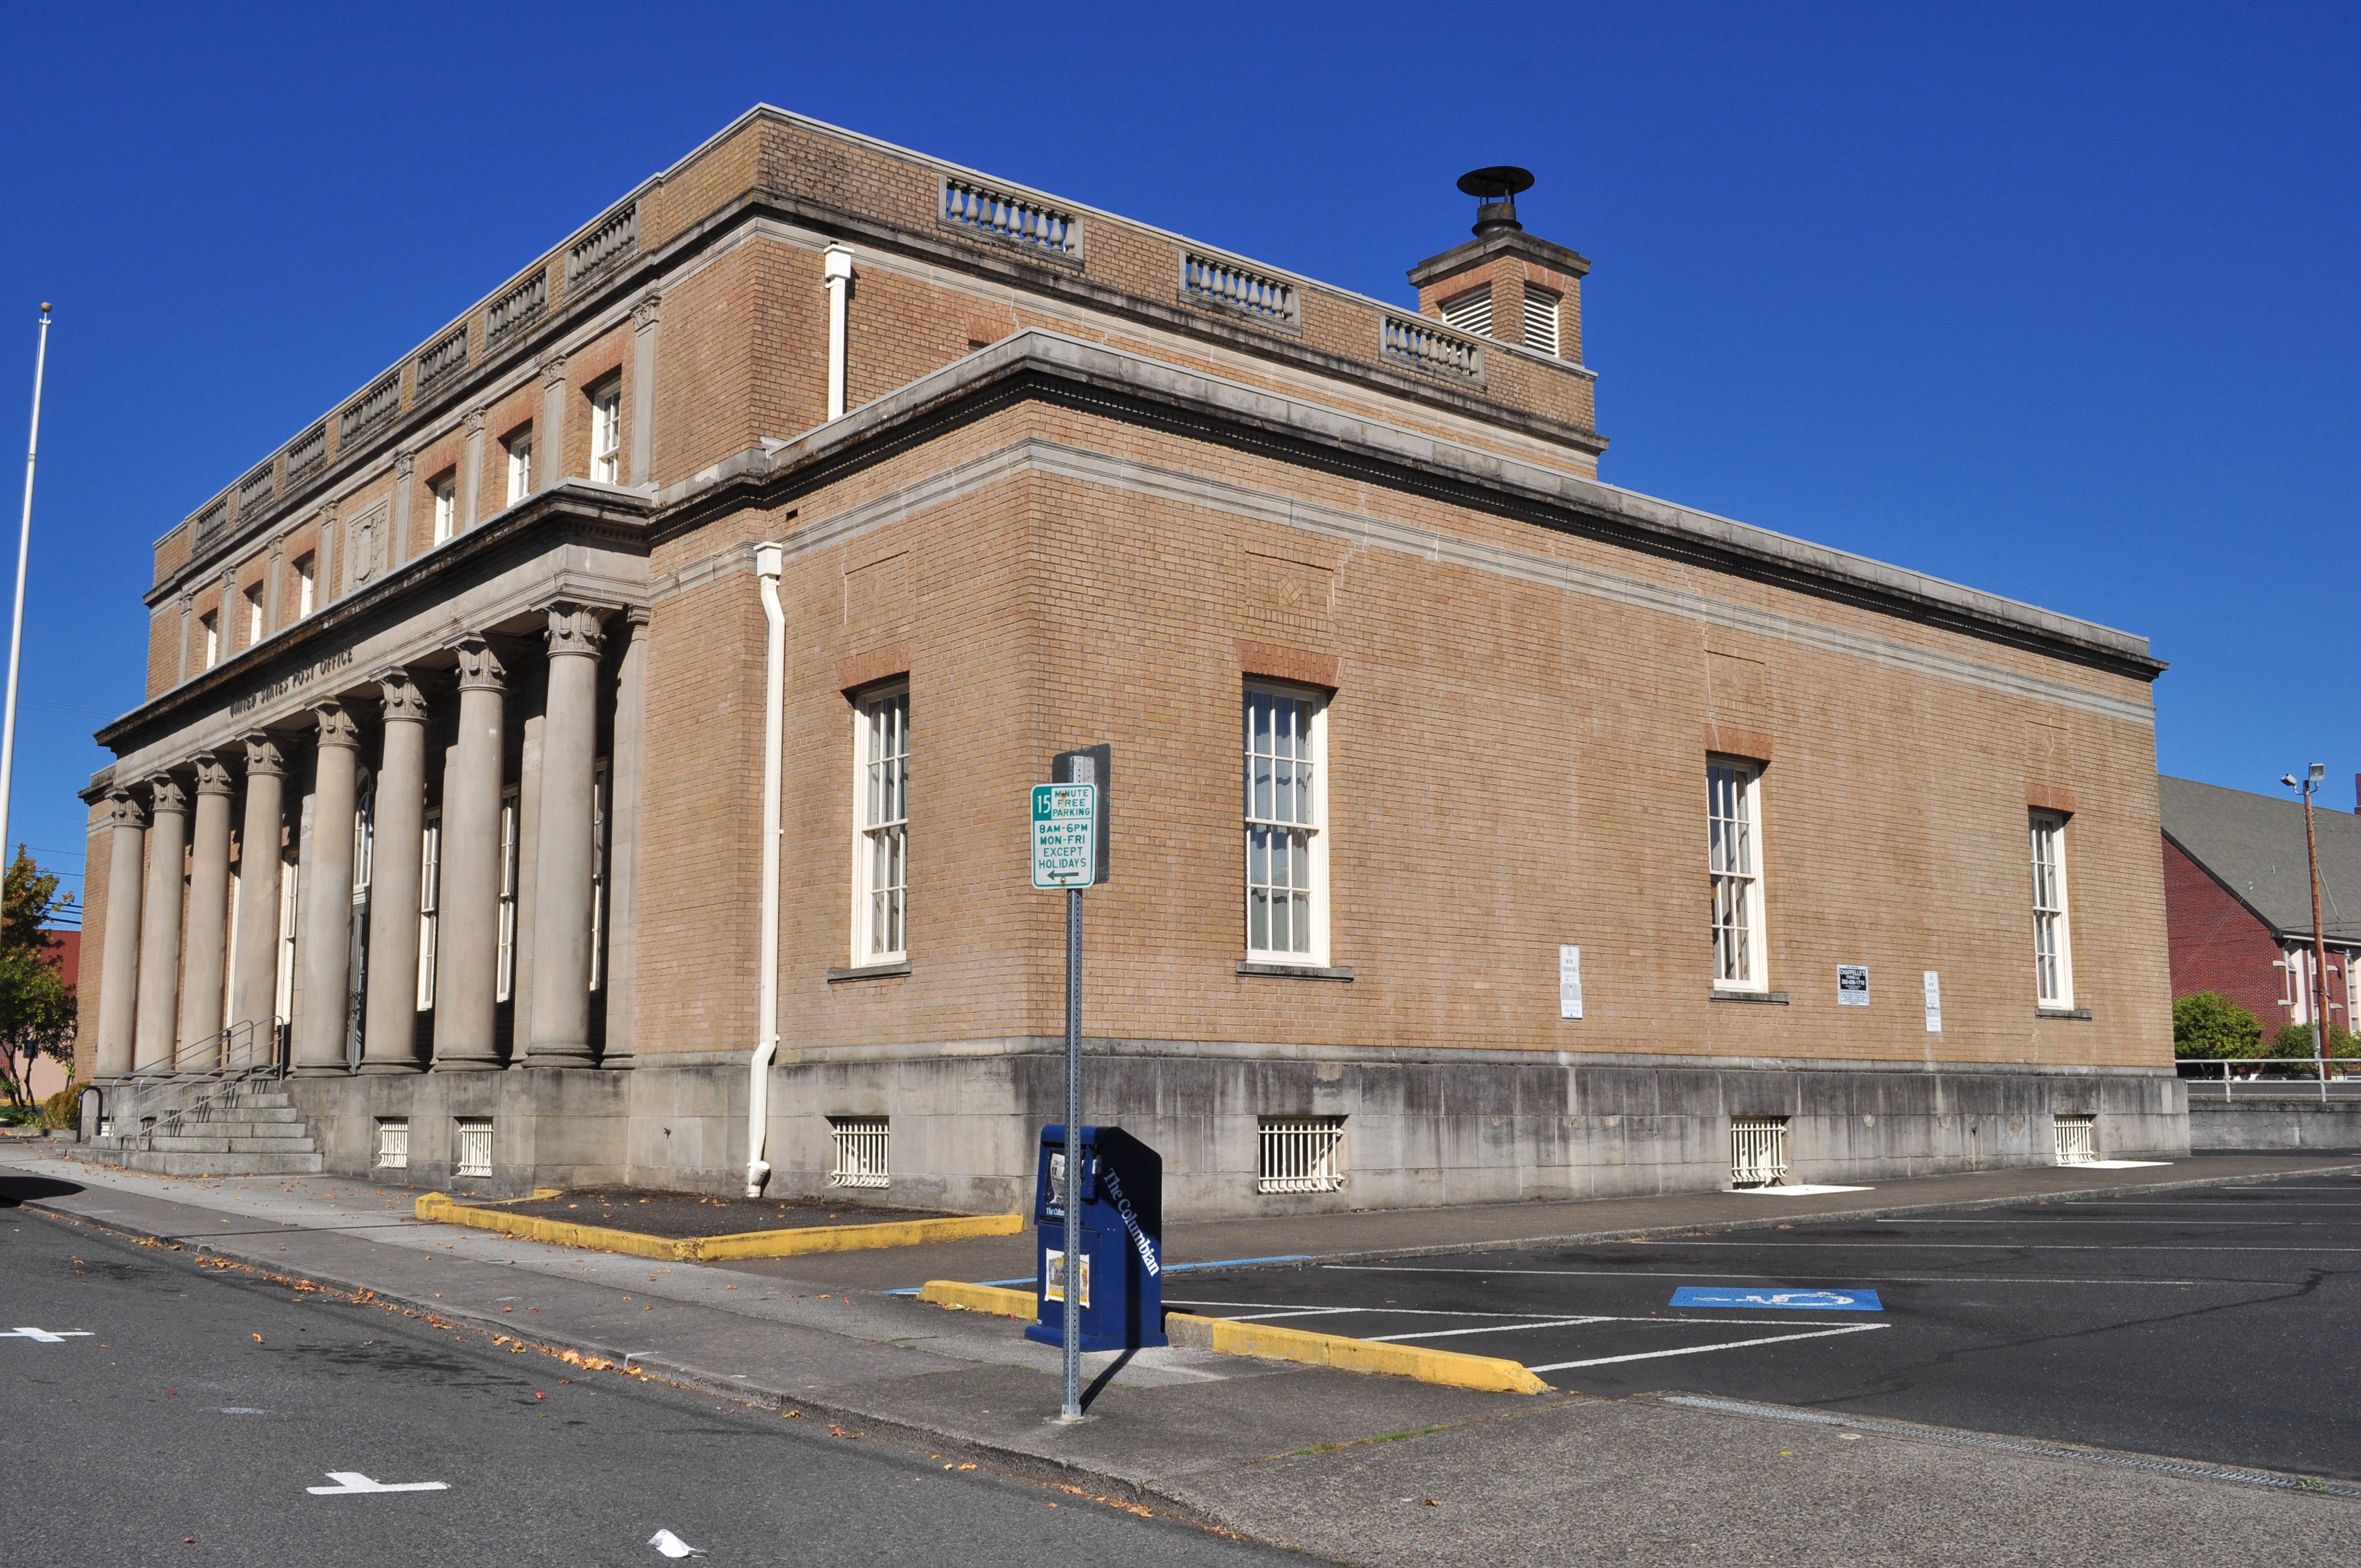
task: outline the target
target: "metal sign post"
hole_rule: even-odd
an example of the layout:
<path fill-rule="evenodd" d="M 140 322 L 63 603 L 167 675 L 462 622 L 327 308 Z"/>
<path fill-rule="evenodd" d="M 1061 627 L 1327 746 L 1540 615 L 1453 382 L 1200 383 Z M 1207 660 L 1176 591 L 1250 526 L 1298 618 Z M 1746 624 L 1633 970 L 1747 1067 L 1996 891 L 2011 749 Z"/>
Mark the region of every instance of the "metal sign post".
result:
<path fill-rule="evenodd" d="M 1085 782 L 1036 785 L 1031 792 L 1032 886 L 1066 889 L 1065 1056 L 1066 1059 L 1065 1151 L 1063 1160 L 1063 1393 L 1060 1420 L 1082 1420 L 1080 1353 L 1082 1290 L 1080 1201 L 1082 1186 L 1081 1127 L 1081 987 L 1083 887 L 1093 882 L 1097 867 L 1098 815 L 1096 784 Z"/>

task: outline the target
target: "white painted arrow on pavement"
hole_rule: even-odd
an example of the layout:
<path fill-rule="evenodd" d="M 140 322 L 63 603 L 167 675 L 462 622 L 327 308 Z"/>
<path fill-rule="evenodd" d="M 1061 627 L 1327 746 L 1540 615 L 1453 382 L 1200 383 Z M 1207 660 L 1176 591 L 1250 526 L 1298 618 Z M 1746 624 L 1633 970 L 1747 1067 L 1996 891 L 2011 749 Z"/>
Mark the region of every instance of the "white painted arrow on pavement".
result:
<path fill-rule="evenodd" d="M 448 1489 L 448 1484 L 440 1481 L 403 1484 L 381 1483 L 361 1473 L 332 1472 L 326 1474 L 339 1485 L 329 1486 L 312 1486 L 305 1488 L 309 1494 L 319 1496 L 335 1496 L 379 1493 L 418 1492 Z"/>
<path fill-rule="evenodd" d="M 0 1332 L 0 1337 L 19 1337 L 44 1343 L 60 1343 L 68 1337 L 92 1337 L 89 1331 L 69 1331 L 52 1332 L 31 1326 L 19 1326 L 11 1330 Z"/>

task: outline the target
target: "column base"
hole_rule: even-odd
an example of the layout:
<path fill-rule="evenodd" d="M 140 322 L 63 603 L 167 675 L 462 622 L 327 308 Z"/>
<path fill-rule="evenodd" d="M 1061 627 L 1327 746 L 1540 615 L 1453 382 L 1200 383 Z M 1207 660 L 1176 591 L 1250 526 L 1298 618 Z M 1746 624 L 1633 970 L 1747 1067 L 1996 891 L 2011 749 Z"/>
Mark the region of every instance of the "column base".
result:
<path fill-rule="evenodd" d="M 365 1059 L 358 1069 L 359 1074 L 365 1076 L 378 1075 L 415 1074 L 424 1070 L 423 1065 L 416 1062 L 374 1061 Z"/>
<path fill-rule="evenodd" d="M 592 1068 L 598 1065 L 596 1058 L 587 1043 L 580 1046 L 534 1047 L 521 1064 L 532 1068 Z"/>
<path fill-rule="evenodd" d="M 482 1072 L 501 1070 L 505 1064 L 497 1058 L 459 1058 L 438 1057 L 431 1065 L 430 1070 L 436 1072 Z"/>
<path fill-rule="evenodd" d="M 634 1067 L 635 1054 L 629 1051 L 609 1053 L 599 1059 L 597 1065 L 604 1070 L 630 1070 Z"/>
<path fill-rule="evenodd" d="M 296 1064 L 289 1069 L 289 1076 L 302 1078 L 346 1077 L 351 1075 L 349 1065 L 341 1062 L 335 1064 Z"/>

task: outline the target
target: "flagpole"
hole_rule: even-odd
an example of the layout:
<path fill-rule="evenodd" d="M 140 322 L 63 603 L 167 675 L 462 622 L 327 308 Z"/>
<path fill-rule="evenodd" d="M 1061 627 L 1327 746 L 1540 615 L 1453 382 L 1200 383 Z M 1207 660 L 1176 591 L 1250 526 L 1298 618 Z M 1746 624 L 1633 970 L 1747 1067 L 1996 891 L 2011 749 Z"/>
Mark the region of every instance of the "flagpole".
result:
<path fill-rule="evenodd" d="M 0 715 L 0 864 L 13 863 L 7 835 L 13 766 L 30 525 L 47 340 L 51 307 L 48 302 L 42 303 L 18 547 L 4 717 Z"/>

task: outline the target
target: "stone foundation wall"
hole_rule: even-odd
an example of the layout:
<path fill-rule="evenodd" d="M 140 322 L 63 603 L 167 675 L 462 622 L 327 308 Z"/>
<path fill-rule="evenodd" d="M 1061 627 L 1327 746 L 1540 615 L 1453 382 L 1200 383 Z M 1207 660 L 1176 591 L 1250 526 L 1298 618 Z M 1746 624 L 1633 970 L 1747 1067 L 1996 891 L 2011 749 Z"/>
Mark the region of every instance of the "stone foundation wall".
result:
<path fill-rule="evenodd" d="M 2240 1096 L 2224 1102 L 2217 1082 L 2209 1099 L 2202 1084 L 2191 1084 L 2189 1098 L 2189 1138 L 2192 1149 L 2361 1149 L 2361 1100 L 2319 1100 L 2316 1085 L 2310 1099 L 2298 1090 L 2267 1099 Z"/>

